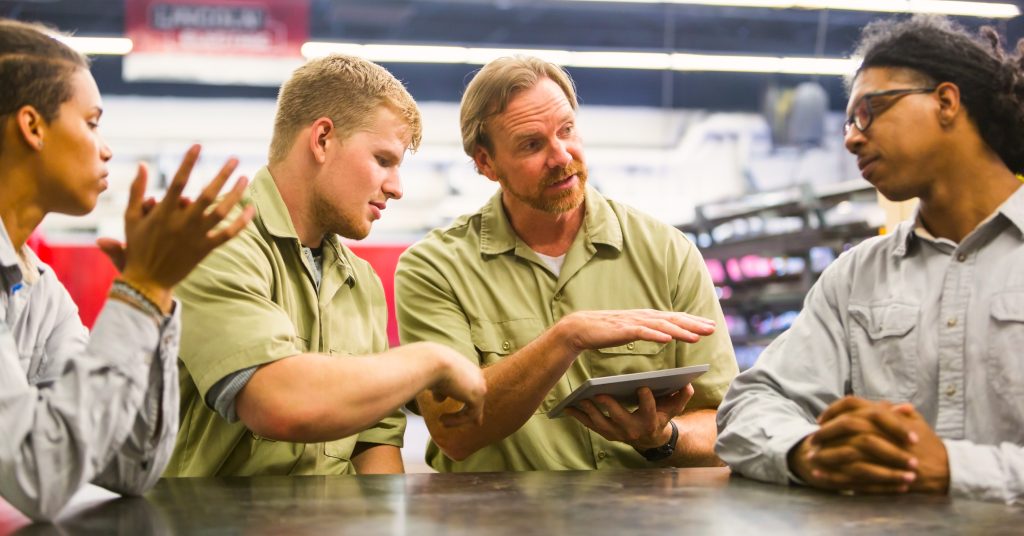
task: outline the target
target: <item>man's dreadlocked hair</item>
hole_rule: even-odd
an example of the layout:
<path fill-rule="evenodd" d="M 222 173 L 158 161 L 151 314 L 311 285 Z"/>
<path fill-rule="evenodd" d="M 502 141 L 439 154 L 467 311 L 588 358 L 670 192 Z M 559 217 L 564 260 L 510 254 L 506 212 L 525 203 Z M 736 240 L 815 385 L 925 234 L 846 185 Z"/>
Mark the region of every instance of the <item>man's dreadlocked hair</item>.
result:
<path fill-rule="evenodd" d="M 931 16 L 916 16 L 909 19 L 876 21 L 865 27 L 855 54 L 864 60 L 854 77 L 866 69 L 875 67 L 908 69 L 923 77 L 922 82 L 932 85 L 949 81 L 959 87 L 962 103 L 985 141 L 1013 173 L 1024 172 L 1024 59 L 1024 40 L 1019 41 L 1013 55 L 1004 52 L 999 35 L 992 27 L 982 27 L 979 38 L 971 35 L 961 26 L 943 17 Z"/>

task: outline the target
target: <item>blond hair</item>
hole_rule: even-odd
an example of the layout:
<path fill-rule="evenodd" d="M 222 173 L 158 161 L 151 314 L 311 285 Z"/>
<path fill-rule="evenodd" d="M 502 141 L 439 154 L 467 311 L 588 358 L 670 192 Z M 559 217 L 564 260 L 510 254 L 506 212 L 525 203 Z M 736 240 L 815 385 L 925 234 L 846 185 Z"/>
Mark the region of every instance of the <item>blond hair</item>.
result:
<path fill-rule="evenodd" d="M 567 72 L 557 65 L 532 56 L 517 55 L 495 59 L 480 69 L 468 85 L 462 97 L 460 109 L 460 122 L 464 152 L 473 158 L 479 146 L 491 151 L 493 148 L 485 127 L 488 119 L 504 111 L 513 97 L 520 91 L 534 87 L 539 81 L 545 78 L 552 80 L 560 87 L 574 110 L 578 109 L 578 104 L 574 84 Z"/>
<path fill-rule="evenodd" d="M 279 162 L 287 156 L 299 132 L 321 117 L 327 117 L 333 122 L 337 137 L 343 140 L 354 133 L 369 127 L 379 106 L 387 106 L 406 122 L 411 132 L 410 150 L 416 151 L 422 138 L 421 116 L 415 101 L 402 84 L 394 76 L 381 66 L 354 56 L 334 54 L 328 56 L 312 60 L 296 70 L 280 89 L 269 157 L 271 163 Z"/>

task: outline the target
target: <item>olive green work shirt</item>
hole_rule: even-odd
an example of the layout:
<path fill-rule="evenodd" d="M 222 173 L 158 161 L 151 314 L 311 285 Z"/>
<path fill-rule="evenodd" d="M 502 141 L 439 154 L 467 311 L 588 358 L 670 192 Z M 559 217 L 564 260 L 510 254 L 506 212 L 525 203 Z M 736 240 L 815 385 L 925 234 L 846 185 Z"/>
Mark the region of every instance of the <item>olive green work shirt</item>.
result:
<path fill-rule="evenodd" d="M 678 230 L 604 197 L 590 187 L 585 194 L 585 220 L 567 254 L 558 278 L 512 230 L 503 208 L 500 191 L 477 213 L 459 218 L 449 228 L 433 231 L 401 256 L 396 273 L 397 314 L 403 343 L 427 340 L 449 345 L 482 367 L 490 366 L 518 351 L 566 315 L 575 311 L 645 308 L 686 312 L 716 320 L 718 331 L 694 344 L 638 341 L 616 347 L 582 352 L 526 423 L 515 433 L 459 462 L 446 457 L 432 441 L 428 446 L 426 461 L 439 471 L 567 470 L 654 466 L 626 444 L 608 441 L 571 418 L 550 419 L 544 414 L 588 378 L 708 363 L 712 368 L 694 383 L 695 393 L 687 409 L 717 408 L 738 368 L 715 290 L 699 252 Z"/>
<path fill-rule="evenodd" d="M 357 257 L 334 236 L 324 242 L 322 279 L 318 290 L 287 209 L 267 168 L 258 171 L 242 202 L 253 203 L 257 209 L 253 221 L 237 237 L 213 251 L 175 290 L 183 306 L 180 353 L 181 423 L 174 454 L 164 476 L 224 476 L 330 474 L 356 473 L 349 459 L 357 442 L 401 446 L 406 421 L 400 411 L 360 434 L 325 443 L 308 444 L 269 440 L 252 433 L 240 422 L 230 423 L 205 404 L 207 392 L 221 379 L 238 371 L 307 352 L 340 356 L 373 354 L 387 349 L 387 311 L 381 282 L 368 263 Z"/>

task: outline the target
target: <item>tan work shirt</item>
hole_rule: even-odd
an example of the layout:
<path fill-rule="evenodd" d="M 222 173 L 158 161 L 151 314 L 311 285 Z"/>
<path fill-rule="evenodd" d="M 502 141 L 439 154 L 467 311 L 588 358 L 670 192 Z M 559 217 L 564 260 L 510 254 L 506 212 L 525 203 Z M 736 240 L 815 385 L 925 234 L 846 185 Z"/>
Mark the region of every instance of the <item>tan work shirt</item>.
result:
<path fill-rule="evenodd" d="M 447 344 L 484 368 L 517 352 L 567 314 L 582 310 L 650 308 L 686 312 L 716 320 L 719 329 L 696 344 L 636 341 L 621 346 L 582 353 L 554 387 L 532 417 L 516 432 L 459 463 L 447 458 L 432 441 L 427 450 L 427 462 L 440 471 L 566 470 L 652 466 L 625 443 L 610 442 L 570 418 L 548 419 L 545 413 L 588 378 L 708 363 L 712 369 L 695 382 L 695 394 L 688 409 L 716 408 L 738 368 L 714 288 L 699 252 L 678 230 L 602 196 L 590 187 L 586 193 L 584 223 L 568 252 L 558 278 L 514 232 L 505 214 L 499 192 L 476 214 L 461 217 L 447 229 L 435 230 L 401 256 L 396 273 L 397 310 L 402 342 L 431 341 Z"/>
<path fill-rule="evenodd" d="M 308 444 L 269 440 L 252 433 L 241 422 L 230 423 L 205 404 L 207 392 L 220 380 L 237 371 L 307 352 L 341 356 L 370 354 L 387 350 L 386 306 L 381 282 L 368 263 L 358 258 L 334 236 L 324 242 L 322 279 L 318 289 L 313 282 L 312 268 L 301 252 L 301 246 L 285 205 L 267 168 L 258 171 L 243 201 L 255 204 L 257 211 L 252 223 L 237 237 L 212 252 L 175 291 L 183 305 L 180 362 L 182 423 L 173 457 L 164 476 L 282 475 L 355 473 L 349 459 L 357 442 L 402 446 L 405 420 L 400 411 L 359 435 L 324 443 Z"/>

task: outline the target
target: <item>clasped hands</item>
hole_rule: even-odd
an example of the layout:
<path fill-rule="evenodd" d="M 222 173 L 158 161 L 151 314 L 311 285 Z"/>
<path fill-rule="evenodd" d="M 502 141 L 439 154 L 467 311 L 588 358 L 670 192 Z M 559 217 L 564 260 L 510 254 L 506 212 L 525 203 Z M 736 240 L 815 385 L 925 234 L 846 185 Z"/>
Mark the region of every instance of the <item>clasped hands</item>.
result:
<path fill-rule="evenodd" d="M 788 461 L 791 471 L 810 486 L 825 489 L 863 493 L 904 493 L 909 492 L 947 494 L 949 485 L 949 473 L 947 452 L 941 440 L 911 404 L 866 400 L 858 397 L 848 396 L 830 405 L 818 418 L 820 429 L 806 437 L 788 453 Z"/>

